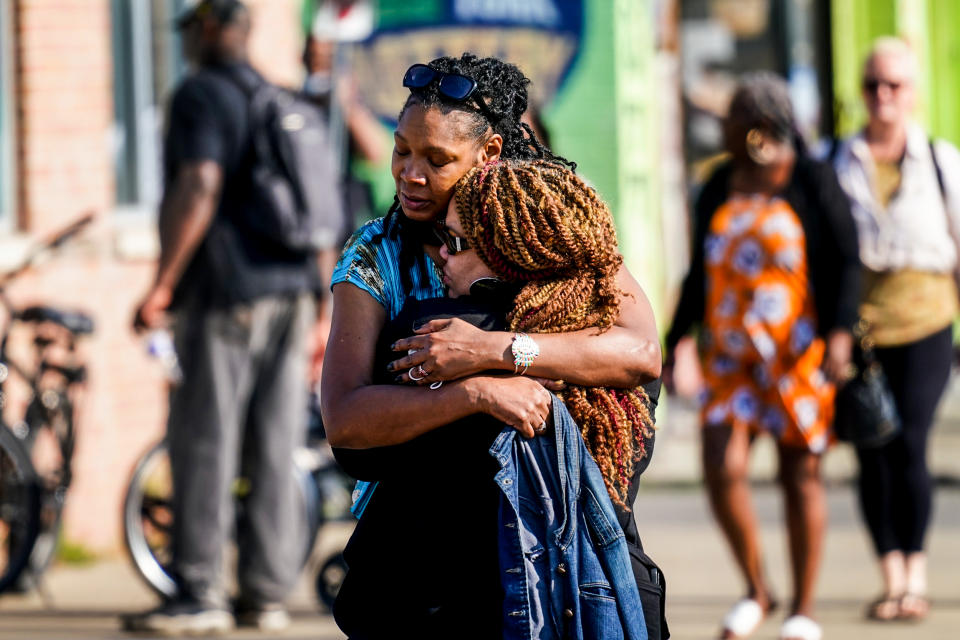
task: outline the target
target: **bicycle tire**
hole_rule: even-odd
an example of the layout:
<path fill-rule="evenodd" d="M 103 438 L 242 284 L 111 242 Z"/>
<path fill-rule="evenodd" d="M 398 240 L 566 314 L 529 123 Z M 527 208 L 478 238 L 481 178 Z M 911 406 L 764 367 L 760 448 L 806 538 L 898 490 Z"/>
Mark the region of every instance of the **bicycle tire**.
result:
<path fill-rule="evenodd" d="M 315 581 L 315 589 L 318 600 L 328 611 L 332 611 L 334 603 L 347 573 L 347 564 L 341 551 L 333 555 L 324 562 L 317 574 Z"/>
<path fill-rule="evenodd" d="M 37 484 L 39 488 L 39 500 L 37 533 L 27 568 L 21 575 L 17 588 L 20 592 L 26 592 L 35 586 L 37 577 L 43 574 L 50 566 L 58 549 L 65 501 L 71 478 L 71 465 L 74 447 L 73 407 L 68 394 L 60 392 L 57 410 L 66 420 L 63 432 L 52 425 L 48 417 L 48 411 L 38 395 L 33 399 L 25 412 L 26 420 L 31 426 L 28 432 L 28 439 L 21 441 L 24 449 L 32 458 L 32 449 L 37 435 L 44 427 L 56 435 L 59 445 L 62 458 L 57 471 L 60 480 L 55 486 L 50 487 L 40 473 L 37 473 Z"/>
<path fill-rule="evenodd" d="M 128 484 L 123 510 L 124 540 L 127 551 L 132 563 L 145 584 L 163 597 L 172 598 L 176 593 L 176 585 L 163 561 L 152 548 L 152 544 L 169 546 L 169 532 L 163 530 L 163 526 L 156 514 L 171 508 L 169 487 L 155 486 L 148 490 L 147 483 L 154 474 L 163 473 L 161 465 L 168 464 L 166 444 L 162 442 L 151 447 L 139 460 Z M 148 535 L 148 527 L 152 529 Z"/>
<path fill-rule="evenodd" d="M 40 493 L 35 471 L 28 455 L 11 430 L 0 422 L 0 594 L 15 585 L 23 569 L 28 565 L 39 528 Z"/>
<path fill-rule="evenodd" d="M 166 444 L 161 442 L 150 449 L 139 461 L 128 485 L 123 507 L 124 541 L 129 556 L 136 570 L 147 585 L 162 597 L 171 598 L 175 596 L 177 587 L 168 568 L 170 557 L 170 543 L 169 532 L 163 532 L 158 525 L 170 526 L 172 519 L 169 487 L 160 482 L 148 492 L 144 483 L 164 464 L 169 465 Z M 308 472 L 293 465 L 299 491 L 305 510 L 307 534 L 301 566 L 305 565 L 311 554 L 320 524 L 317 490 Z M 146 525 L 153 529 L 155 534 L 152 543 L 148 538 Z M 156 513 L 164 513 L 159 518 Z"/>

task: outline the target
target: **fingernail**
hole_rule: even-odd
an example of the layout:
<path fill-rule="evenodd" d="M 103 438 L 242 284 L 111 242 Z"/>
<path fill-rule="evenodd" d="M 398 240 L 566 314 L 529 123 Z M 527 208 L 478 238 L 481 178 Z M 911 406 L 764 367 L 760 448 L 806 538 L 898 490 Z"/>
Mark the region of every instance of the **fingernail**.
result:
<path fill-rule="evenodd" d="M 397 348 L 397 342 L 393 342 L 395 343 L 391 344 L 391 350 L 396 350 Z"/>
<path fill-rule="evenodd" d="M 396 367 L 395 363 L 392 362 L 387 365 L 388 372 L 389 371 L 395 371 L 397 367 Z"/>
<path fill-rule="evenodd" d="M 394 378 L 394 382 L 398 383 L 402 383 L 403 381 L 403 376 L 401 375 L 399 375 Z"/>

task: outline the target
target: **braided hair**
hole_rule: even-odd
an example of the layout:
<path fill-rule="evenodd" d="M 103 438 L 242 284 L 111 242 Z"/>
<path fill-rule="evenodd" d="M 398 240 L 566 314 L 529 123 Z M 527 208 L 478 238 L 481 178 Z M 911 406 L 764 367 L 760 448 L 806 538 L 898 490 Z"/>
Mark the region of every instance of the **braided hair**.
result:
<path fill-rule="evenodd" d="M 511 160 L 492 163 L 468 173 L 457 185 L 455 197 L 465 235 L 487 266 L 503 281 L 524 283 L 507 318 L 511 330 L 544 333 L 568 332 L 594 327 L 606 332 L 619 317 L 621 292 L 615 279 L 622 262 L 611 212 L 593 189 L 565 166 L 547 161 L 520 162 Z M 580 429 L 586 445 L 602 472 L 607 490 L 615 504 L 629 511 L 626 498 L 635 463 L 646 455 L 644 439 L 653 427 L 646 394 L 642 388 L 622 389 L 569 385 L 560 395 Z"/>
<path fill-rule="evenodd" d="M 486 104 L 486 114 L 473 100 L 457 101 L 440 94 L 437 80 L 422 88 L 412 90 L 399 115 L 398 120 L 413 105 L 440 109 L 443 114 L 459 111 L 469 115 L 471 127 L 468 134 L 478 141 L 490 131 L 503 137 L 501 157 L 505 159 L 518 160 L 546 159 L 563 164 L 575 171 L 576 164 L 556 155 L 538 140 L 531 128 L 520 120 L 528 105 L 528 87 L 530 81 L 517 66 L 492 57 L 481 58 L 471 53 L 464 53 L 458 58 L 446 56 L 434 59 L 427 65 L 440 72 L 461 74 L 473 79 L 477 84 L 476 96 Z M 425 237 L 429 238 L 429 223 L 410 221 L 403 214 L 396 196 L 385 220 L 383 235 L 401 238 L 401 248 L 399 257 L 401 280 L 405 290 L 411 289 L 410 270 L 415 264 L 425 272 L 427 268 L 421 247 Z"/>

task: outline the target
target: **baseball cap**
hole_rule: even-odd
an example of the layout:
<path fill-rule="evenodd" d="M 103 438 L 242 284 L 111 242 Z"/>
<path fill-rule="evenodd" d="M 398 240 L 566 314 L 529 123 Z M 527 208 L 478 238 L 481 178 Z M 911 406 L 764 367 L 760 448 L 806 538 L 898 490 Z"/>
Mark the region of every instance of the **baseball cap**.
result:
<path fill-rule="evenodd" d="M 240 11 L 247 7 L 239 0 L 200 0 L 175 19 L 175 29 L 183 29 L 194 22 L 211 16 L 221 25 L 229 24 Z"/>

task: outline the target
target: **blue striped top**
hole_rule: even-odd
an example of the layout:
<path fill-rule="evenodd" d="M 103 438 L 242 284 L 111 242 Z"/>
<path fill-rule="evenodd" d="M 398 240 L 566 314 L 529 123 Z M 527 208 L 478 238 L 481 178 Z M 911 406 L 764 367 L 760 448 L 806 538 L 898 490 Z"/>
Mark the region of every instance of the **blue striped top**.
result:
<path fill-rule="evenodd" d="M 412 295 L 418 299 L 442 297 L 446 294 L 441 278 L 441 271 L 428 255 L 423 256 L 427 265 L 426 274 L 415 264 L 411 267 L 410 278 L 413 291 L 404 291 L 400 268 L 400 239 L 387 236 L 374 240 L 376 236 L 383 233 L 385 218 L 378 218 L 367 223 L 355 232 L 347 242 L 334 270 L 331 286 L 341 282 L 350 282 L 368 293 L 383 306 L 387 313 L 387 322 L 398 316 L 406 298 Z M 356 482 L 351 510 L 356 517 L 360 518 L 378 484 L 361 480 Z"/>
<path fill-rule="evenodd" d="M 385 218 L 381 217 L 368 222 L 355 232 L 347 242 L 333 273 L 331 285 L 341 282 L 349 282 L 367 292 L 385 308 L 388 321 L 393 319 L 400 311 L 406 298 L 412 296 L 420 300 L 445 296 L 446 292 L 441 279 L 442 273 L 429 256 L 424 255 L 427 266 L 426 275 L 415 263 L 410 270 L 410 281 L 414 290 L 405 292 L 400 273 L 400 255 L 401 239 L 387 236 L 374 240 L 376 236 L 383 233 Z"/>

